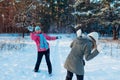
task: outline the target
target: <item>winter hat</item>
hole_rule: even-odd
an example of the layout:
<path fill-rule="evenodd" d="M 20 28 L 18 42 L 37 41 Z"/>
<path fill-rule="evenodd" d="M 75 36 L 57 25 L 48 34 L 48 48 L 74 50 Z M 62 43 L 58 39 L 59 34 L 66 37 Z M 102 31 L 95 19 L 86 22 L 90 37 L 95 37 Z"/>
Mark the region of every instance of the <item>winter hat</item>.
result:
<path fill-rule="evenodd" d="M 36 26 L 35 29 L 35 31 L 41 30 L 40 26 Z"/>
<path fill-rule="evenodd" d="M 78 37 L 82 36 L 82 32 L 80 28 L 78 31 L 77 29 L 76 35 L 77 33 L 77 37 Z"/>
<path fill-rule="evenodd" d="M 93 38 L 96 42 L 97 44 L 98 42 L 98 38 L 99 36 L 97 32 L 92 32 L 87 35 L 88 37 L 88 38 L 92 39 Z"/>

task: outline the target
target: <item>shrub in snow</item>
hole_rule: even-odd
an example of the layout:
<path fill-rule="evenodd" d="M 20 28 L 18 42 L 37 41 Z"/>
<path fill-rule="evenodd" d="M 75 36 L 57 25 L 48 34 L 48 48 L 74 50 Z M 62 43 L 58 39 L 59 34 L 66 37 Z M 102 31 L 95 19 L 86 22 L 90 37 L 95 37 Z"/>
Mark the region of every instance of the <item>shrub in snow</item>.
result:
<path fill-rule="evenodd" d="M 0 46 L 0 50 L 20 50 L 26 46 L 26 44 L 24 43 L 16 43 L 18 44 L 14 43 L 1 43 Z"/>

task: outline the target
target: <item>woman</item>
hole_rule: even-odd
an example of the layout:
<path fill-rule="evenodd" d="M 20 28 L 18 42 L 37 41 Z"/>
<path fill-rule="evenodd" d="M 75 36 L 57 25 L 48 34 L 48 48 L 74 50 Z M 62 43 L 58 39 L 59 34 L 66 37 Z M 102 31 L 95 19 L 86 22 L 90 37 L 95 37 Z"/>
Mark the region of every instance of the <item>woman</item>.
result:
<path fill-rule="evenodd" d="M 87 61 L 93 58 L 97 55 L 98 55 L 99 51 L 98 53 L 96 42 L 98 41 L 98 34 L 97 32 L 93 32 L 89 34 L 88 33 L 88 38 L 82 37 L 81 34 L 81 30 L 78 30 L 77 34 L 77 38 L 74 40 L 73 41 L 70 47 L 71 47 L 71 49 L 70 53 L 67 58 L 65 62 L 65 65 L 64 66 L 67 70 L 66 80 L 72 80 L 73 74 L 74 73 L 76 74 L 77 80 L 83 80 L 84 78 L 84 67 L 85 63 L 83 57 L 84 59 L 84 56 Z"/>
<path fill-rule="evenodd" d="M 35 64 L 34 72 L 38 72 L 39 68 L 43 55 L 45 55 L 45 57 L 48 69 L 48 73 L 51 74 L 52 74 L 52 67 L 50 59 L 50 48 L 48 43 L 47 40 L 55 40 L 59 38 L 57 37 L 51 37 L 47 35 L 44 33 L 42 33 L 41 28 L 38 26 L 35 27 L 35 32 L 30 33 L 31 39 L 35 41 L 37 48 L 38 52 L 36 66 Z"/>

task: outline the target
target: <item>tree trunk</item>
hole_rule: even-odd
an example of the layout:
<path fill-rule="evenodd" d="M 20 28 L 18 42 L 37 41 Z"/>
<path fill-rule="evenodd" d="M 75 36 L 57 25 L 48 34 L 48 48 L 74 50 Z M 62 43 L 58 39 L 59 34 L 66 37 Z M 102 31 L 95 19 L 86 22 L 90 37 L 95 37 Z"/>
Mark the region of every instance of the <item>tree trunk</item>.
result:
<path fill-rule="evenodd" d="M 116 23 L 113 27 L 113 40 L 118 40 L 119 34 L 119 25 L 117 24 Z"/>
<path fill-rule="evenodd" d="M 117 34 L 116 30 L 113 30 L 113 40 L 119 39 L 117 38 Z"/>
<path fill-rule="evenodd" d="M 24 31 L 22 34 L 22 38 L 24 38 Z"/>

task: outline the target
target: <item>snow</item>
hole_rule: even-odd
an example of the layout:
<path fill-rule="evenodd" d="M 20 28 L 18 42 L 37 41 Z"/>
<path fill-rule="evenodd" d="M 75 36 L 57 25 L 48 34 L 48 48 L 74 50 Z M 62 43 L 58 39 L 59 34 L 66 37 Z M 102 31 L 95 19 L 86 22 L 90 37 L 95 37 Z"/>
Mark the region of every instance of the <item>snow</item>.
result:
<path fill-rule="evenodd" d="M 40 68 L 39 72 L 37 73 L 34 72 L 33 69 L 35 65 L 37 56 L 36 46 L 34 42 L 31 40 L 29 36 L 25 36 L 25 38 L 24 39 L 19 36 L 15 35 L 13 36 L 8 35 L 4 36 L 0 35 L 0 80 L 65 80 L 66 73 L 66 69 L 63 66 L 67 56 L 69 54 L 70 50 L 70 44 L 75 37 L 76 37 L 75 34 L 51 34 L 49 35 L 56 36 L 60 36 L 63 38 L 53 41 L 49 41 L 50 45 L 50 56 L 52 64 L 53 69 L 53 73 L 52 76 L 49 76 L 47 70 L 46 61 L 45 63 L 45 58 L 43 57 Z M 100 50 L 100 54 L 96 57 L 93 59 L 89 61 L 86 61 L 85 71 L 85 75 L 84 80 L 119 80 L 120 76 L 119 77 L 120 71 L 120 41 L 104 40 L 101 38 L 103 40 L 99 40 L 98 49 Z M 76 78 L 74 75 L 73 80 L 76 80 Z"/>

